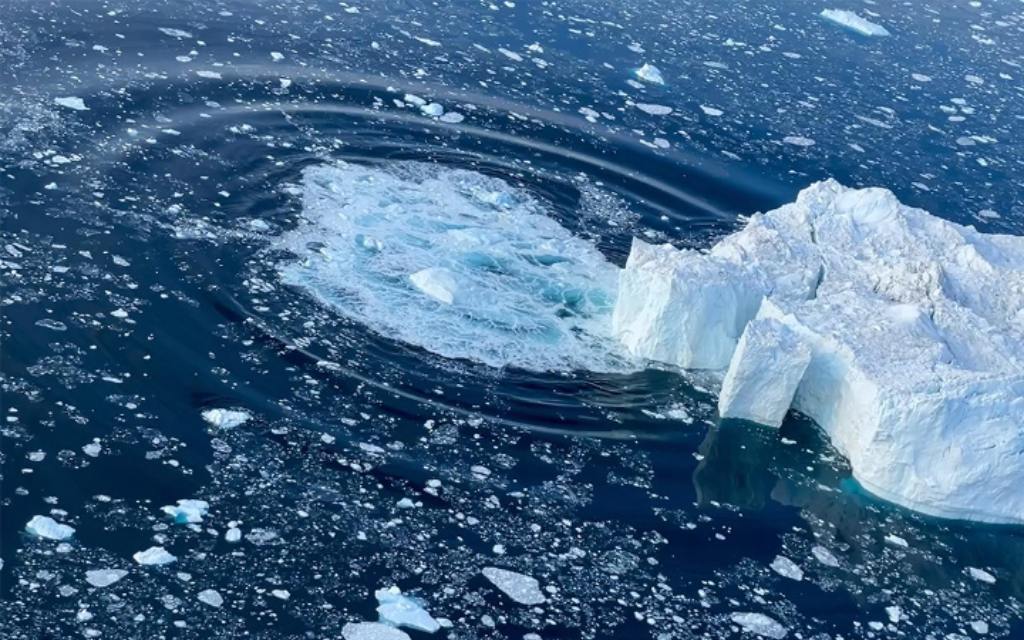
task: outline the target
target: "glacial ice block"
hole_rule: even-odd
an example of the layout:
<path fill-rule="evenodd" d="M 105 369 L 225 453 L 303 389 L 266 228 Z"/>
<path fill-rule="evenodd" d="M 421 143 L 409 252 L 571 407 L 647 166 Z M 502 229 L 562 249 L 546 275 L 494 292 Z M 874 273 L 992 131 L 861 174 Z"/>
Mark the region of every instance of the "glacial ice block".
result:
<path fill-rule="evenodd" d="M 734 352 L 721 389 L 718 406 L 721 417 L 737 418 L 776 427 L 780 426 L 793 401 L 796 392 L 811 359 L 811 350 L 795 331 L 772 317 L 763 317 L 759 315 L 746 326 Z M 762 310 L 766 310 L 774 304 L 767 301 L 762 304 Z"/>
<path fill-rule="evenodd" d="M 721 403 L 723 415 L 749 414 L 774 425 L 795 377 L 799 377 L 791 405 L 816 421 L 850 462 L 857 481 L 878 496 L 932 515 L 996 522 L 1024 523 L 1024 376 L 1024 237 L 984 234 L 903 205 L 885 189 L 848 189 L 831 180 L 804 189 L 794 203 L 751 217 L 744 227 L 704 253 L 635 243 L 620 282 L 613 324 L 620 340 L 636 355 L 679 366 L 717 369 L 725 375 Z M 810 356 L 802 376 L 795 373 L 801 361 L 780 343 L 791 338 L 806 346 Z M 779 340 L 780 353 L 770 354 L 771 340 Z"/>

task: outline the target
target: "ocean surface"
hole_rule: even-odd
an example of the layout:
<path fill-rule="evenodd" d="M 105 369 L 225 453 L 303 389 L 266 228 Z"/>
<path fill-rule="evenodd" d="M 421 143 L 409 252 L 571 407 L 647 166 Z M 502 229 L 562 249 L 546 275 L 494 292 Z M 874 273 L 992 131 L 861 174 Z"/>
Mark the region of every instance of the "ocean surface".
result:
<path fill-rule="evenodd" d="M 0 347 L 3 417 L 0 446 L 0 638 L 341 638 L 346 624 L 378 620 L 374 590 L 397 586 L 443 623 L 435 635 L 408 629 L 409 637 L 552 639 L 829 638 L 1024 638 L 1024 530 L 933 519 L 881 501 L 858 488 L 845 462 L 809 420 L 792 413 L 780 431 L 717 419 L 712 388 L 693 375 L 636 362 L 617 350 L 606 329 L 617 278 L 633 237 L 699 249 L 737 228 L 745 215 L 777 207 L 816 179 L 892 189 L 903 202 L 987 232 L 1024 234 L 1024 4 L 1017 2 L 618 1 L 159 1 L 5 0 L 0 7 Z M 522 605 L 481 573 L 491 566 L 534 577 L 545 602 Z M 849 9 L 888 29 L 889 36 L 866 37 L 820 17 L 827 8 Z M 26 532 L 33 516 L 46 516 L 75 530 L 62 541 Z M 162 508 L 184 499 L 206 500 L 208 511 L 195 517 Z M 175 562 L 144 566 L 133 555 L 161 546 Z"/>

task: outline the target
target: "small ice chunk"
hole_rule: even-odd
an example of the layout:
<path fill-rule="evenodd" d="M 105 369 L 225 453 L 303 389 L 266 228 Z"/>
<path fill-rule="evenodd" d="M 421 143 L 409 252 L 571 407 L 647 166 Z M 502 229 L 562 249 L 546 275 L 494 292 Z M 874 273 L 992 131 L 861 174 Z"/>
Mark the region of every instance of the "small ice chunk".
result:
<path fill-rule="evenodd" d="M 251 414 L 241 410 L 215 408 L 202 411 L 202 416 L 205 421 L 214 426 L 225 429 L 233 428 L 241 425 L 251 419 Z"/>
<path fill-rule="evenodd" d="M 82 99 L 78 97 L 59 97 L 54 99 L 54 102 L 58 105 L 67 108 L 79 111 L 89 110 Z"/>
<path fill-rule="evenodd" d="M 242 536 L 241 530 L 237 527 L 230 527 L 226 532 L 224 537 L 227 542 L 232 543 L 236 543 L 240 541 Z"/>
<path fill-rule="evenodd" d="M 634 71 L 635 75 L 640 79 L 646 82 L 656 84 L 664 84 L 664 79 L 662 73 L 656 66 L 646 63 Z"/>
<path fill-rule="evenodd" d="M 206 589 L 198 593 L 197 598 L 199 601 L 212 607 L 218 608 L 222 606 L 224 601 L 223 598 L 219 592 L 213 589 Z"/>
<path fill-rule="evenodd" d="M 154 546 L 142 551 L 133 554 L 133 558 L 139 565 L 163 565 L 175 562 L 177 558 L 168 552 L 162 546 Z"/>
<path fill-rule="evenodd" d="M 380 589 L 375 592 L 375 596 L 379 604 L 377 610 L 380 617 L 380 621 L 397 627 L 404 627 L 428 633 L 433 633 L 440 629 L 440 625 L 424 608 L 420 601 L 403 595 L 399 587 L 393 586 L 387 589 Z"/>
<path fill-rule="evenodd" d="M 788 635 L 788 630 L 782 625 L 771 617 L 760 613 L 746 612 L 733 612 L 730 617 L 733 622 L 741 627 L 746 631 L 775 640 L 780 640 Z"/>
<path fill-rule="evenodd" d="M 851 11 L 836 9 L 825 9 L 820 12 L 821 17 L 831 22 L 865 36 L 889 36 L 890 34 L 884 27 L 868 20 Z"/>
<path fill-rule="evenodd" d="M 47 516 L 36 515 L 27 523 L 25 528 L 28 533 L 40 538 L 59 541 L 66 540 L 72 537 L 75 531 L 74 527 L 59 523 Z"/>
<path fill-rule="evenodd" d="M 839 561 L 831 551 L 824 547 L 816 544 L 811 550 L 813 556 L 821 563 L 827 566 L 835 568 L 840 566 Z"/>
<path fill-rule="evenodd" d="M 996 580 L 995 576 L 985 570 L 974 567 L 968 567 L 967 572 L 970 577 L 976 580 L 989 584 L 994 584 Z"/>
<path fill-rule="evenodd" d="M 545 602 L 546 598 L 540 590 L 538 581 L 532 577 L 497 567 L 487 567 L 482 570 L 483 575 L 500 590 L 517 603 L 525 605 L 537 605 Z"/>
<path fill-rule="evenodd" d="M 168 36 L 181 39 L 189 39 L 193 37 L 191 33 L 187 31 L 175 28 L 161 27 L 157 29 L 162 33 Z"/>
<path fill-rule="evenodd" d="M 203 500 L 187 499 L 181 499 L 177 501 L 177 506 L 163 506 L 162 511 L 173 518 L 175 523 L 179 524 L 200 523 L 209 510 L 209 503 Z"/>
<path fill-rule="evenodd" d="M 358 623 L 348 623 L 344 625 L 341 632 L 344 640 L 410 640 L 408 634 L 392 626 L 378 622 L 360 622 Z"/>
<path fill-rule="evenodd" d="M 816 144 L 815 140 L 802 136 L 791 135 L 783 137 L 783 143 L 800 147 L 810 147 Z"/>
<path fill-rule="evenodd" d="M 420 107 L 420 110 L 424 115 L 432 117 L 439 117 L 444 114 L 444 109 L 442 105 L 437 103 L 430 103 Z"/>
<path fill-rule="evenodd" d="M 86 571 L 86 581 L 91 585 L 98 588 L 103 588 L 111 585 L 119 581 L 127 575 L 129 571 L 118 569 L 98 569 Z"/>
<path fill-rule="evenodd" d="M 443 267 L 431 267 L 416 272 L 409 276 L 410 281 L 418 290 L 442 303 L 451 305 L 454 301 L 458 286 L 454 273 Z"/>
<path fill-rule="evenodd" d="M 723 383 L 718 405 L 720 415 L 724 418 L 737 418 L 769 426 L 780 427 L 793 401 L 796 391 L 811 360 L 812 350 L 787 326 L 771 318 L 760 316 L 773 304 L 766 300 L 756 318 L 749 323 L 741 336 L 733 355 Z"/>
<path fill-rule="evenodd" d="M 784 577 L 797 581 L 802 581 L 804 573 L 802 569 L 794 562 L 785 556 L 777 555 L 770 566 L 775 572 Z"/>
<path fill-rule="evenodd" d="M 715 117 L 719 117 L 723 115 L 724 111 L 715 107 L 704 105 L 700 105 L 700 108 L 704 114 L 710 116 Z"/>

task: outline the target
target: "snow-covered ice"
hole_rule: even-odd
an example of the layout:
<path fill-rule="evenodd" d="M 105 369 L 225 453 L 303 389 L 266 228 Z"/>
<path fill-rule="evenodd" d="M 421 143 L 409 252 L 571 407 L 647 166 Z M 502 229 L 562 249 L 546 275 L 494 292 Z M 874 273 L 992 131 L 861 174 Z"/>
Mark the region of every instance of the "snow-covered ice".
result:
<path fill-rule="evenodd" d="M 36 515 L 27 523 L 25 528 L 27 532 L 37 537 L 46 539 L 59 541 L 66 540 L 72 537 L 75 531 L 73 527 L 57 522 L 53 519 L 47 516 Z"/>
<path fill-rule="evenodd" d="M 487 567 L 482 570 L 483 575 L 500 590 L 517 603 L 525 605 L 535 605 L 544 603 L 547 599 L 540 590 L 538 581 L 532 577 L 508 570 L 495 567 Z"/>
<path fill-rule="evenodd" d="M 440 625 L 425 609 L 421 602 L 416 599 L 403 595 L 400 589 L 393 586 L 387 589 L 380 589 L 375 592 L 375 596 L 378 602 L 377 612 L 380 617 L 380 621 L 397 627 L 404 627 L 428 633 L 434 633 L 440 629 Z"/>
<path fill-rule="evenodd" d="M 890 35 L 889 31 L 882 26 L 868 20 L 849 10 L 833 9 L 825 9 L 820 12 L 821 17 L 831 22 L 865 36 L 886 36 Z"/>
<path fill-rule="evenodd" d="M 803 190 L 794 203 L 750 218 L 745 227 L 704 252 L 649 245 L 636 239 L 622 275 L 612 324 L 622 343 L 635 355 L 685 368 L 710 369 L 726 375 L 724 410 L 764 416 L 764 421 L 776 424 L 782 402 L 798 376 L 792 406 L 816 421 L 850 462 L 857 481 L 875 495 L 932 515 L 996 522 L 1024 522 L 1024 493 L 1019 491 L 1024 475 L 1024 345 L 1024 237 L 983 234 L 901 204 L 889 190 L 848 189 L 829 180 Z M 781 348 L 782 343 L 807 345 L 810 362 L 803 347 Z M 762 408 L 750 394 L 761 387 Z M 767 353 L 772 340 L 780 345 L 780 353 Z"/>

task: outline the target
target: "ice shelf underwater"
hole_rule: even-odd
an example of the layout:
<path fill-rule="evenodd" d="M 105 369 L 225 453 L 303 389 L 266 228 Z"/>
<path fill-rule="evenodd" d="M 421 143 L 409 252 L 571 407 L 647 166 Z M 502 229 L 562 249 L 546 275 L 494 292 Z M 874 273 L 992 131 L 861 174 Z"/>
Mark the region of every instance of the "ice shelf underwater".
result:
<path fill-rule="evenodd" d="M 614 333 L 634 355 L 688 369 L 714 370 L 723 373 L 719 414 L 778 426 L 791 406 L 816 421 L 850 462 L 855 477 L 866 489 L 888 500 L 931 515 L 1004 523 L 1024 523 L 1024 237 L 985 234 L 903 205 L 886 189 L 848 189 L 831 180 L 808 186 L 793 203 L 749 218 L 744 227 L 703 252 L 635 241 L 621 277 L 613 318 Z"/>

